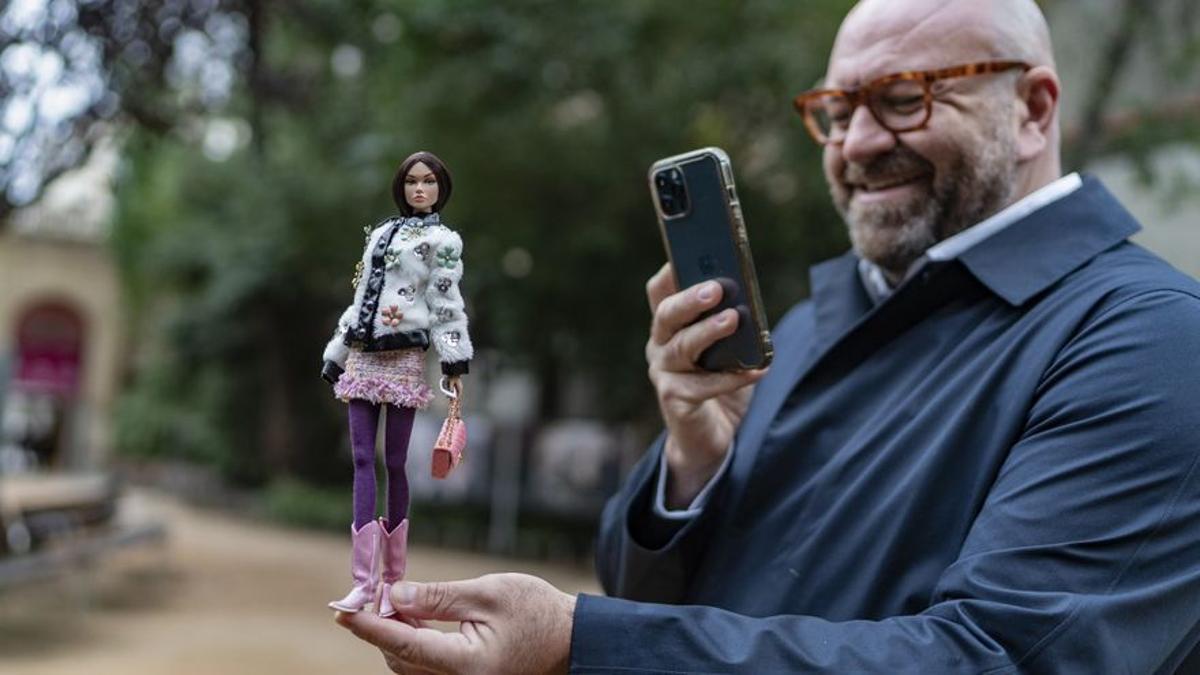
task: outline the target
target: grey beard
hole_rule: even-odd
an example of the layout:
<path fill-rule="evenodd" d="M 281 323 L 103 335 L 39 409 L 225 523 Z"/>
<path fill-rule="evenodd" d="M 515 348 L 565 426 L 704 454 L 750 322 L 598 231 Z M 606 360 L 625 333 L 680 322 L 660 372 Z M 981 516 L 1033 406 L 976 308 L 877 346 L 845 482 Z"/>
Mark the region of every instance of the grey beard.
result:
<path fill-rule="evenodd" d="M 997 123 L 986 127 L 994 130 L 971 155 L 961 154 L 950 168 L 927 187 L 928 195 L 893 206 L 858 207 L 851 202 L 840 186 L 831 187 L 835 204 L 848 226 L 853 249 L 858 256 L 879 265 L 892 280 L 902 279 L 913 263 L 933 245 L 978 223 L 1010 202 L 1016 183 L 1015 139 L 1004 131 L 1004 124 Z M 866 167 L 848 166 L 845 173 L 856 181 L 871 176 L 895 175 L 912 166 L 932 168 L 929 161 L 901 144 L 895 149 Z"/>
<path fill-rule="evenodd" d="M 896 207 L 874 207 L 867 213 L 852 206 L 842 217 L 849 223 L 849 233 L 853 248 L 857 255 L 878 265 L 893 279 L 902 278 L 912 264 L 929 248 L 939 241 L 930 224 L 940 220 L 941 206 L 936 199 L 915 200 Z"/>

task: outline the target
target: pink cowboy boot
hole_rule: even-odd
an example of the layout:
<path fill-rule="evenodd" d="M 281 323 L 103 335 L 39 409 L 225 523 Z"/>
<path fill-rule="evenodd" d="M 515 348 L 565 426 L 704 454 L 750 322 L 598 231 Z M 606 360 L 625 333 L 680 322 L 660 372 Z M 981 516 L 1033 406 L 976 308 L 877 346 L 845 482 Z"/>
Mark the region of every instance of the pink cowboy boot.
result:
<path fill-rule="evenodd" d="M 375 573 L 376 562 L 380 551 L 380 525 L 377 521 L 372 520 L 356 531 L 351 526 L 352 542 L 352 554 L 351 569 L 354 586 L 343 599 L 328 604 L 330 608 L 345 612 L 358 612 L 374 600 L 378 577 Z"/>
<path fill-rule="evenodd" d="M 388 533 L 385 520 L 381 520 L 383 558 L 382 573 L 382 588 L 380 592 L 379 615 L 385 617 L 393 616 L 396 612 L 390 600 L 390 590 L 392 585 L 404 578 L 407 560 L 407 538 L 409 522 L 405 517 L 393 532 Z"/>

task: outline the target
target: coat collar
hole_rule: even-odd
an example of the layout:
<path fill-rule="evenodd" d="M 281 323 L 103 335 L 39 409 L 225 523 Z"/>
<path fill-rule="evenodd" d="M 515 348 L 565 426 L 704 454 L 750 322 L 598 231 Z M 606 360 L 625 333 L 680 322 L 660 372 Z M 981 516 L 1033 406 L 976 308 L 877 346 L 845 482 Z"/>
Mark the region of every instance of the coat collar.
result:
<path fill-rule="evenodd" d="M 958 259 L 972 275 L 988 289 L 1012 306 L 1020 306 L 1093 258 L 1123 241 L 1141 228 L 1136 220 L 1096 178 L 1086 174 L 1080 188 L 1024 217 L 963 252 Z M 875 308 L 858 274 L 858 259 L 852 252 L 816 265 L 810 272 L 818 344 L 829 345 Z"/>
<path fill-rule="evenodd" d="M 1083 185 L 1073 193 L 1038 210 L 963 252 L 959 258 L 976 278 L 994 293 L 1013 306 L 1020 306 L 1100 254 L 1125 240 L 1141 229 L 1136 220 L 1094 176 L 1084 176 Z"/>

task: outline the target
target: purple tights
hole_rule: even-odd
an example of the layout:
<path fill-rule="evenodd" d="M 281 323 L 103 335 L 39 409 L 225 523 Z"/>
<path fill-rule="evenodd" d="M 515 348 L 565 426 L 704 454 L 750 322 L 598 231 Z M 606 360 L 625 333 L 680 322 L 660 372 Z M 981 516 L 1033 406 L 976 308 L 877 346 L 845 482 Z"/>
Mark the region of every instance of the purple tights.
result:
<path fill-rule="evenodd" d="M 381 405 L 353 398 L 349 403 L 349 415 L 354 467 L 353 500 L 354 506 L 354 529 L 359 529 L 374 518 L 376 495 L 375 466 L 375 442 Z M 385 427 L 385 464 L 388 480 L 387 507 L 389 528 L 394 529 L 408 514 L 409 492 L 405 469 L 408 445 L 413 423 L 414 409 L 387 404 Z"/>

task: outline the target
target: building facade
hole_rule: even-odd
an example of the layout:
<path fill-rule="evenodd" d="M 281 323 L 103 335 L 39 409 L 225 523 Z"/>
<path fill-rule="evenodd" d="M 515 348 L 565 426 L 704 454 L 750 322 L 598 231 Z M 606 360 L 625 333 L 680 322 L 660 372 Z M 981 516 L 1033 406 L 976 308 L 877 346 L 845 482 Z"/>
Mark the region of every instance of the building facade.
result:
<path fill-rule="evenodd" d="M 106 244 L 112 210 L 111 174 L 117 158 L 112 149 L 102 149 L 82 168 L 60 177 L 34 205 L 16 211 L 0 231 L 0 468 L 21 469 L 83 470 L 102 466 L 112 451 L 111 421 L 121 367 L 123 316 L 118 276 Z"/>

